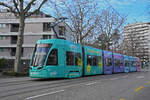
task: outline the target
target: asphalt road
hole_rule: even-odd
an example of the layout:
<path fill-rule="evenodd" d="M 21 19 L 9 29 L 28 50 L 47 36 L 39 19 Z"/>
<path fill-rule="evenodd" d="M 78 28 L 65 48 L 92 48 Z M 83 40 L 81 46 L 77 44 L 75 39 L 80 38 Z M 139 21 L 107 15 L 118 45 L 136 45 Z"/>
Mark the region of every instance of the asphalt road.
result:
<path fill-rule="evenodd" d="M 135 72 L 133 73 L 125 74 L 125 73 L 109 75 L 101 75 L 71 79 L 34 79 L 26 77 L 18 78 L 0 78 L 0 100 L 150 100 L 150 72 Z"/>

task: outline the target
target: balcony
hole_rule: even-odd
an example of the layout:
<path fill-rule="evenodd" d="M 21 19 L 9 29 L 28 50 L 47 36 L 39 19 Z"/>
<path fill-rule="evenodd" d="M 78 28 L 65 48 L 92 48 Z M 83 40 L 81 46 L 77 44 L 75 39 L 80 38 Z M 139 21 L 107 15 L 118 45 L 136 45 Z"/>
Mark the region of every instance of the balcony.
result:
<path fill-rule="evenodd" d="M 17 44 L 17 36 L 12 36 L 11 39 L 11 44 Z"/>
<path fill-rule="evenodd" d="M 19 30 L 19 24 L 11 24 L 11 27 L 10 32 L 18 32 Z"/>

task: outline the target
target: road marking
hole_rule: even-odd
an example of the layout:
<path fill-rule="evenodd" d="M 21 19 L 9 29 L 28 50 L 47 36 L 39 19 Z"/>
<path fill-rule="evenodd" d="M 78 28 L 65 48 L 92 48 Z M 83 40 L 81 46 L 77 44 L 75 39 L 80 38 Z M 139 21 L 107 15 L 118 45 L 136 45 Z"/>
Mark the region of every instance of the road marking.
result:
<path fill-rule="evenodd" d="M 103 79 L 103 81 L 107 81 L 109 79 Z"/>
<path fill-rule="evenodd" d="M 122 78 L 127 78 L 129 76 L 122 76 Z"/>
<path fill-rule="evenodd" d="M 124 98 L 120 98 L 120 100 L 126 100 Z"/>
<path fill-rule="evenodd" d="M 58 90 L 60 91 L 55 91 L 48 93 L 43 94 L 30 97 L 29 97 L 24 100 L 28 100 L 40 97 L 42 96 L 54 94 L 59 92 L 63 92 L 65 90 Z"/>
<path fill-rule="evenodd" d="M 148 81 L 147 84 L 150 84 L 150 81 Z"/>
<path fill-rule="evenodd" d="M 145 77 L 143 76 L 139 76 L 135 78 L 142 79 Z"/>
<path fill-rule="evenodd" d="M 115 80 L 119 78 L 117 78 L 112 78 L 109 80 Z"/>
<path fill-rule="evenodd" d="M 136 87 L 135 92 L 137 92 L 145 87 L 141 86 L 137 88 Z"/>
<path fill-rule="evenodd" d="M 92 85 L 97 83 L 99 82 L 94 82 L 85 84 L 86 85 Z"/>

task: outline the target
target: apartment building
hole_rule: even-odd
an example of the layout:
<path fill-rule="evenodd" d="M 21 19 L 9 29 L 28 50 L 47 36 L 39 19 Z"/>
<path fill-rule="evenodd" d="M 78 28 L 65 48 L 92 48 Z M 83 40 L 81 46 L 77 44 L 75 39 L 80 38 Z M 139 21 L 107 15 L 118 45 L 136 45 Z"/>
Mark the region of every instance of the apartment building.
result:
<path fill-rule="evenodd" d="M 25 24 L 24 37 L 22 51 L 22 59 L 26 59 L 29 60 L 32 54 L 36 41 L 40 39 L 48 39 L 57 38 L 55 33 L 53 29 L 51 27 L 52 24 L 56 23 L 56 20 L 55 18 L 49 15 L 48 15 L 41 12 L 40 13 L 33 15 L 25 20 Z M 15 59 L 16 46 L 17 41 L 17 37 L 19 26 L 19 20 L 15 18 L 14 14 L 13 14 L 6 9 L 2 9 L 0 13 L 0 58 L 11 59 Z M 63 22 L 56 24 L 55 29 L 55 30 L 59 37 L 65 39 L 70 40 L 71 38 L 69 33 L 71 33 L 71 31 L 68 25 Z"/>
<path fill-rule="evenodd" d="M 132 33 L 132 38 L 134 39 L 132 39 L 134 42 L 139 41 L 136 43 L 138 43 L 136 48 L 137 48 L 137 51 L 130 51 L 135 53 L 135 56 L 139 56 L 141 58 L 142 62 L 148 64 L 150 60 L 150 23 L 137 23 L 133 24 L 129 24 L 124 27 L 123 34 L 123 39 L 125 40 L 129 40 L 129 35 L 130 37 Z M 141 51 L 139 50 L 138 49 L 142 49 Z"/>

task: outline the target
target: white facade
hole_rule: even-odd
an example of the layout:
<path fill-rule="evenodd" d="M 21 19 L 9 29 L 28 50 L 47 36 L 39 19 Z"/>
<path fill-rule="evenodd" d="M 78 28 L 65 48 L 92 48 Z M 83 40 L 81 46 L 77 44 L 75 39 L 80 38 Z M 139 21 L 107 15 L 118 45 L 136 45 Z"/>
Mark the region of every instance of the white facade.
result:
<path fill-rule="evenodd" d="M 137 38 L 141 41 L 139 42 L 141 47 L 142 49 L 143 47 L 143 52 L 135 52 L 139 54 L 139 55 L 143 55 L 141 58 L 142 61 L 147 63 L 150 58 L 150 23 L 136 23 L 134 24 L 130 24 L 125 26 L 123 32 L 123 39 L 125 40 L 129 39 L 128 33 L 129 34 L 133 34 L 133 40 L 134 38 L 137 39 Z"/>
<path fill-rule="evenodd" d="M 40 39 L 48 39 L 57 38 L 56 35 L 51 27 L 51 25 L 55 23 L 55 18 L 50 16 L 43 13 L 38 13 L 40 14 L 33 15 L 25 20 L 24 38 L 23 44 L 22 59 L 27 59 L 29 60 L 35 46 L 36 41 Z M 9 12 L 5 11 L 6 12 L 0 12 L 0 58 L 13 59 L 15 59 L 15 54 L 17 43 L 17 37 L 19 26 L 19 20 L 15 18 L 13 14 Z M 56 31 L 58 36 L 61 38 L 69 40 L 71 40 L 70 36 L 71 30 L 68 26 L 69 25 L 64 24 L 64 22 L 60 23 L 55 26 L 55 31 Z M 60 33 L 61 32 L 63 33 Z"/>

